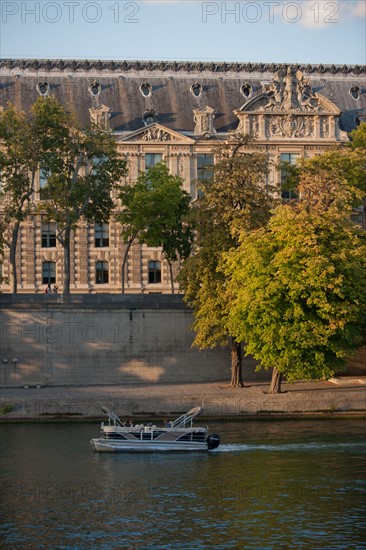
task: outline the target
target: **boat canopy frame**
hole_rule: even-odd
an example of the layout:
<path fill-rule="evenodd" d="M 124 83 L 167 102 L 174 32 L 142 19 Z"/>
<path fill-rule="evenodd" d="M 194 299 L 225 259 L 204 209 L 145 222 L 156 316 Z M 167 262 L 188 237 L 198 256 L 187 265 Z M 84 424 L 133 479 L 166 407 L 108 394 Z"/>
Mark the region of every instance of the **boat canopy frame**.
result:
<path fill-rule="evenodd" d="M 126 423 L 125 423 L 118 417 L 119 416 L 105 407 L 103 406 L 101 407 L 104 413 L 108 416 L 109 420 L 109 425 L 111 425 L 111 421 L 112 422 L 114 426 L 126 427 Z"/>
<path fill-rule="evenodd" d="M 193 419 L 201 412 L 202 408 L 202 407 L 198 406 L 193 408 L 186 413 L 177 418 L 176 420 L 172 422 L 172 427 L 175 428 L 185 428 L 187 424 L 191 424 L 190 425 L 191 428 L 193 424 Z"/>
<path fill-rule="evenodd" d="M 171 428 L 184 428 L 188 425 L 193 426 L 193 419 L 202 411 L 202 407 L 198 406 L 191 409 L 187 412 L 180 416 L 175 420 L 171 422 Z M 107 407 L 101 406 L 103 412 L 108 416 L 109 420 L 109 425 L 113 424 L 114 426 L 127 427 L 126 423 L 121 420 L 118 415 L 106 408 Z"/>

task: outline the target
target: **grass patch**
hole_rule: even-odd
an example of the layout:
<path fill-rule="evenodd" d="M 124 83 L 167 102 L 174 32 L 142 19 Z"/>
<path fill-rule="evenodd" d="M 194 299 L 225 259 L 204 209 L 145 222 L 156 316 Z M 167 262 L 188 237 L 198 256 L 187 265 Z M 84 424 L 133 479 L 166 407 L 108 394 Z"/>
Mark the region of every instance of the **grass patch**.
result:
<path fill-rule="evenodd" d="M 14 409 L 13 405 L 9 404 L 6 404 L 0 407 L 0 414 L 4 415 L 7 414 L 8 414 L 14 410 Z"/>

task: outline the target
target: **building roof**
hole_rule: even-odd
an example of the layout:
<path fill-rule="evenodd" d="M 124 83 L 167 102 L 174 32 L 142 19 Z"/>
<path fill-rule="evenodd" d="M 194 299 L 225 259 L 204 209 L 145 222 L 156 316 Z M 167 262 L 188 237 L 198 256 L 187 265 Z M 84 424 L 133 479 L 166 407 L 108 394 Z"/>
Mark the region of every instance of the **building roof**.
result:
<path fill-rule="evenodd" d="M 276 72 L 285 70 L 289 66 L 301 70 L 310 83 L 312 90 L 324 96 L 337 105 L 342 112 L 340 122 L 341 129 L 349 132 L 355 127 L 357 117 L 363 119 L 366 111 L 366 66 L 264 64 L 260 63 L 173 62 L 168 61 L 116 61 L 0 59 L 0 106 L 5 107 L 9 101 L 19 109 L 28 111 L 39 95 L 51 93 L 63 104 L 76 112 L 82 125 L 87 126 L 90 122 L 90 110 L 103 104 L 111 109 L 110 125 L 114 131 L 132 132 L 144 127 L 143 113 L 153 113 L 159 123 L 173 130 L 190 133 L 194 131 L 193 111 L 208 106 L 215 110 L 214 126 L 217 132 L 225 132 L 237 128 L 238 120 L 234 112 L 264 90 L 273 79 Z"/>

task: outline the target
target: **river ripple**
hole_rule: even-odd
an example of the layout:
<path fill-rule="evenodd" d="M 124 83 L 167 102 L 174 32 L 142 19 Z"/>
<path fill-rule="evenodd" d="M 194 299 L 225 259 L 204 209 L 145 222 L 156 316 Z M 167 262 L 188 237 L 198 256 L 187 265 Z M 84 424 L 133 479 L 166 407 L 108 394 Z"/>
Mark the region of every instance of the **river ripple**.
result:
<path fill-rule="evenodd" d="M 221 434 L 222 445 L 211 454 L 97 454 L 91 448 L 88 441 L 99 433 L 98 424 L 49 424 L 1 425 L 1 524 L 2 548 L 23 549 L 139 549 L 143 550 L 248 549 L 366 549 L 365 514 L 365 424 L 363 420 L 332 420 L 313 421 L 244 421 L 232 423 L 210 423 L 210 430 Z"/>

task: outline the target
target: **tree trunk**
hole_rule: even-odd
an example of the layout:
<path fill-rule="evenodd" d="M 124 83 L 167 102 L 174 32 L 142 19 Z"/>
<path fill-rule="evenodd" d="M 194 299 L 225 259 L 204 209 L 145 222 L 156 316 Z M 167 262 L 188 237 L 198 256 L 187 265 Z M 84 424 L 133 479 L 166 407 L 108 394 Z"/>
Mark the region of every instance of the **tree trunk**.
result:
<path fill-rule="evenodd" d="M 17 274 L 16 257 L 17 243 L 19 231 L 20 223 L 16 221 L 12 234 L 12 238 L 10 246 L 10 252 L 9 256 L 10 268 L 11 292 L 15 294 L 17 293 Z"/>
<path fill-rule="evenodd" d="M 63 243 L 64 249 L 64 275 L 63 294 L 70 294 L 70 235 L 71 231 L 69 227 L 65 229 L 64 245 Z"/>
<path fill-rule="evenodd" d="M 282 373 L 275 367 L 273 369 L 271 382 L 269 390 L 269 393 L 273 394 L 280 393 L 281 393 L 281 391 Z"/>
<path fill-rule="evenodd" d="M 233 337 L 231 340 L 231 380 L 230 387 L 244 387 L 242 376 L 242 363 L 241 344 L 236 342 Z"/>
<path fill-rule="evenodd" d="M 171 289 L 171 293 L 173 294 L 175 293 L 174 289 L 174 285 L 173 270 L 172 263 L 168 260 L 169 271 L 170 277 Z"/>
<path fill-rule="evenodd" d="M 130 239 L 127 243 L 126 249 L 123 257 L 122 270 L 122 294 L 124 294 L 125 290 L 125 267 L 127 262 L 128 254 L 134 239 L 135 239 L 135 235 L 134 237 Z"/>

